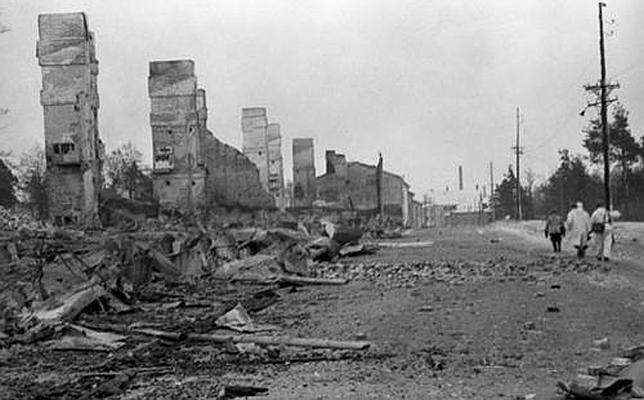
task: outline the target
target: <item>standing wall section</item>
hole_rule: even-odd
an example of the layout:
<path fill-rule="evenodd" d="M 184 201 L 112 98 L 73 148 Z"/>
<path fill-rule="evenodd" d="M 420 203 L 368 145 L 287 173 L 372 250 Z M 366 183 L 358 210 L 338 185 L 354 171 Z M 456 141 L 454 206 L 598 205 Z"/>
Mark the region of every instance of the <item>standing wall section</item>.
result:
<path fill-rule="evenodd" d="M 268 181 L 269 167 L 267 133 L 267 123 L 266 108 L 254 107 L 256 108 L 243 108 L 241 126 L 242 130 L 243 142 L 242 150 L 244 155 L 256 166 L 259 172 L 260 180 L 265 190 L 269 191 Z"/>
<path fill-rule="evenodd" d="M 315 197 L 316 190 L 315 165 L 314 142 L 312 138 L 297 138 L 293 140 L 293 199 L 295 207 L 311 207 Z"/>
<path fill-rule="evenodd" d="M 267 125 L 267 137 L 268 159 L 269 168 L 268 175 L 268 182 L 269 192 L 275 200 L 276 206 L 281 209 L 285 208 L 284 188 L 283 159 L 281 149 L 281 136 L 280 125 L 276 123 L 271 123 Z"/>
<path fill-rule="evenodd" d="M 202 93 L 203 104 L 198 104 L 199 93 L 197 89 L 197 81 L 194 71 L 194 62 L 190 60 L 174 60 L 170 61 L 154 61 L 149 63 L 149 73 L 148 86 L 151 105 L 150 121 L 152 133 L 153 149 L 153 177 L 154 193 L 162 208 L 179 210 L 188 213 L 206 204 L 205 170 L 201 156 L 199 138 L 200 124 L 206 124 L 203 115 L 199 116 L 198 109 L 202 113 L 207 112 L 205 105 L 205 94 Z"/>
<path fill-rule="evenodd" d="M 96 58 L 93 32 L 89 32 L 87 16 L 83 13 L 39 14 L 38 23 L 39 38 L 36 52 L 42 72 L 41 104 L 43 108 L 49 208 L 51 218 L 56 225 L 75 224 L 94 226 L 99 225 L 98 212 L 99 193 L 102 185 L 102 161 L 104 157 L 104 148 L 99 136 L 97 119 L 99 104 L 97 86 L 98 62 Z"/>

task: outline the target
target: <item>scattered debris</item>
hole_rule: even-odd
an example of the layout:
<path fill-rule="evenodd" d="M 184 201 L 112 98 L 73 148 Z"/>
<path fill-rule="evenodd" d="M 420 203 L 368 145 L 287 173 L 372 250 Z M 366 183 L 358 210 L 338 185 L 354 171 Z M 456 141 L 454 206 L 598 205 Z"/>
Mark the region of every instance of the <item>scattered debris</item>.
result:
<path fill-rule="evenodd" d="M 256 324 L 252 321 L 250 316 L 243 306 L 239 302 L 234 308 L 225 314 L 218 318 L 216 322 L 218 326 L 230 329 L 238 332 L 247 333 L 254 333 L 258 332 L 278 330 L 279 327 L 271 325 L 264 325 Z"/>
<path fill-rule="evenodd" d="M 606 337 L 596 340 L 593 341 L 594 346 L 595 346 L 603 350 L 608 349 L 610 346 L 610 341 L 608 337 Z"/>
<path fill-rule="evenodd" d="M 637 358 L 641 355 L 640 346 L 625 350 L 623 353 L 632 357 L 617 357 L 610 360 L 606 365 L 588 367 L 588 374 L 580 374 L 568 384 L 561 382 L 556 383 L 559 389 L 570 397 L 577 399 L 610 400 L 621 399 L 640 398 L 644 396 L 644 359 Z M 607 343 L 607 337 L 595 342 Z"/>
<path fill-rule="evenodd" d="M 248 397 L 257 396 L 264 393 L 268 393 L 268 388 L 262 387 L 239 385 L 225 385 L 221 390 L 218 395 L 217 399 L 229 399 L 239 397 Z"/>
<path fill-rule="evenodd" d="M 431 246 L 435 243 L 432 241 L 416 241 L 414 242 L 378 242 L 378 246 L 388 248 L 405 248 L 426 247 Z"/>

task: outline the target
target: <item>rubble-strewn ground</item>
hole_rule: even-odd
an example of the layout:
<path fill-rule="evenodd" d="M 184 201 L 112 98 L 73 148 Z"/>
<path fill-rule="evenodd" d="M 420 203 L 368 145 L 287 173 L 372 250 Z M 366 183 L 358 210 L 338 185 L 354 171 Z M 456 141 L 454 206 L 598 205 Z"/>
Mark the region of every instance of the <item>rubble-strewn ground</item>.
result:
<path fill-rule="evenodd" d="M 551 255 L 549 243 L 542 239 L 540 223 L 499 224 L 486 228 L 422 230 L 402 239 L 382 240 L 388 245 L 376 254 L 349 258 L 320 267 L 316 274 L 322 277 L 346 277 L 352 280 L 348 285 L 290 287 L 201 283 L 186 294 L 187 287 L 163 288 L 163 292 L 177 297 L 155 298 L 154 286 L 149 289 L 137 312 L 119 316 L 85 313 L 79 323 L 98 324 L 145 321 L 167 331 L 210 331 L 216 310 L 241 300 L 256 323 L 280 326 L 280 334 L 302 337 L 372 341 L 374 348 L 361 352 L 319 349 L 239 347 L 135 337 L 129 337 L 121 350 L 109 352 L 54 351 L 38 344 L 0 349 L 0 398 L 88 398 L 108 397 L 128 399 L 160 399 L 217 398 L 224 384 L 245 384 L 269 388 L 267 399 L 386 398 L 516 399 L 535 394 L 537 399 L 561 398 L 555 392 L 557 380 L 567 381 L 590 365 L 600 364 L 615 355 L 619 348 L 644 343 L 644 227 L 638 224 L 621 224 L 616 251 L 617 259 L 607 264 L 596 262 L 592 256 L 579 262 L 569 250 L 558 256 Z M 594 348 L 594 340 L 608 337 L 609 348 Z"/>

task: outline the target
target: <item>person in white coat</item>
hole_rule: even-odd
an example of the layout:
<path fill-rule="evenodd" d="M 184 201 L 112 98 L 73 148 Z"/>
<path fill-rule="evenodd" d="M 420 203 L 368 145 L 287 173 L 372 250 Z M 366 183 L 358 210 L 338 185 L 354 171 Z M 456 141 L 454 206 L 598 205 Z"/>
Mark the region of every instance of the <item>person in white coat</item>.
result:
<path fill-rule="evenodd" d="M 614 241 L 614 227 L 613 222 L 615 217 L 617 217 L 619 213 L 609 211 L 602 203 L 598 203 L 596 208 L 591 217 L 591 227 L 594 245 L 597 249 L 597 253 L 596 256 L 598 260 L 609 261 L 611 257 L 612 246 Z"/>
<path fill-rule="evenodd" d="M 577 256 L 581 258 L 585 256 L 585 252 L 588 247 L 587 242 L 591 226 L 589 214 L 584 210 L 582 202 L 577 202 L 576 204 L 567 215 L 566 226 L 568 239 L 577 250 Z"/>

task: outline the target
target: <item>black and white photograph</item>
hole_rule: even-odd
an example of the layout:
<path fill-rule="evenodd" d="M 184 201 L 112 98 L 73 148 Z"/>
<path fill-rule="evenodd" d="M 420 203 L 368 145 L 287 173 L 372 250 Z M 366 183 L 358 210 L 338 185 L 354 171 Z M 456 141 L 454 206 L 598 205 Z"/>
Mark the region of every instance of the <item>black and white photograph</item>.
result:
<path fill-rule="evenodd" d="M 644 0 L 0 0 L 0 399 L 58 400 L 257 399 L 620 400 L 644 398 Z"/>

